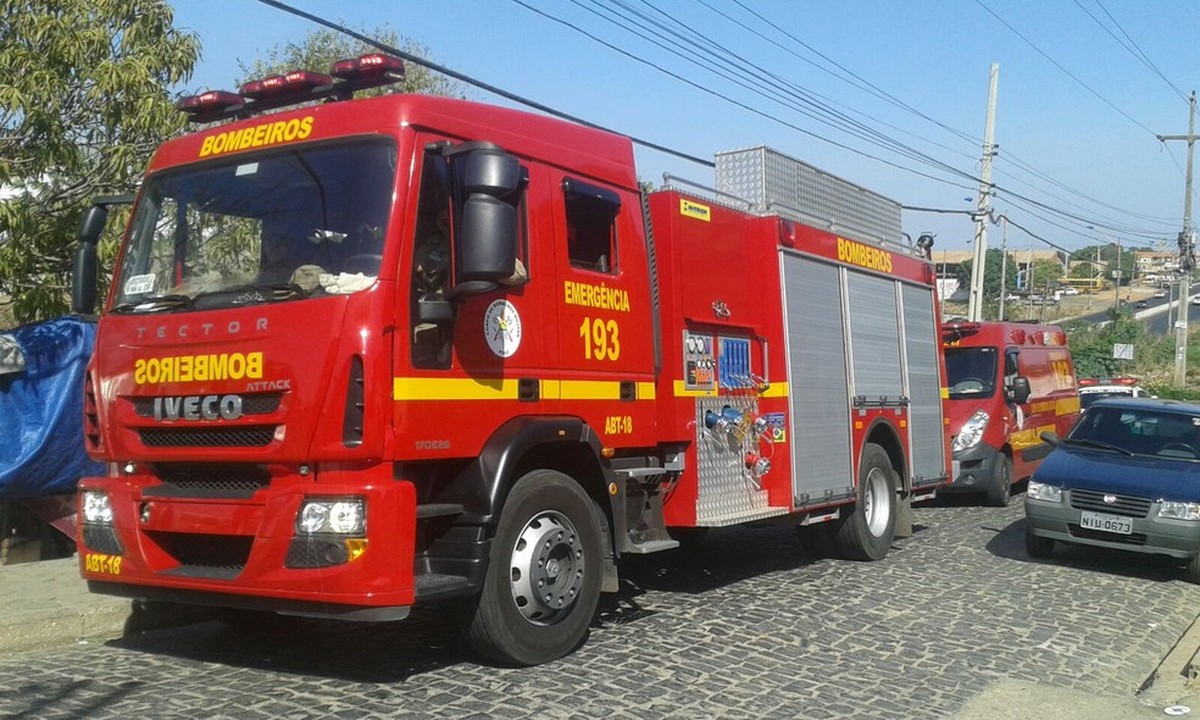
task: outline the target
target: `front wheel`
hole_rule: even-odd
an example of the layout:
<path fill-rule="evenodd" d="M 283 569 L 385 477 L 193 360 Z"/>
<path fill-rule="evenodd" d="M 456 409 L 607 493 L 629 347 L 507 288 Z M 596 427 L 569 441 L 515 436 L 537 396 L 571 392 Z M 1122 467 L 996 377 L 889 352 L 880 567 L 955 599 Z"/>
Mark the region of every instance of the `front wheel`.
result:
<path fill-rule="evenodd" d="M 991 480 L 985 493 L 986 505 L 994 507 L 1004 507 L 1008 505 L 1011 497 L 1012 475 L 1012 461 L 1005 455 L 1001 453 L 996 460 Z"/>
<path fill-rule="evenodd" d="M 895 472 L 886 451 L 878 444 L 869 443 L 864 446 L 860 460 L 858 482 L 858 499 L 849 517 L 841 521 L 835 532 L 835 541 L 840 554 L 845 558 L 857 560 L 879 560 L 886 556 L 894 539 L 897 509 L 896 481 Z"/>
<path fill-rule="evenodd" d="M 485 657 L 506 665 L 529 666 L 540 664 L 566 655 L 583 642 L 598 603 L 602 570 L 601 529 L 593 502 L 574 479 L 552 470 L 535 470 L 518 479 L 506 501 L 492 545 L 490 562 L 477 607 L 470 617 L 466 635 L 476 650 Z"/>

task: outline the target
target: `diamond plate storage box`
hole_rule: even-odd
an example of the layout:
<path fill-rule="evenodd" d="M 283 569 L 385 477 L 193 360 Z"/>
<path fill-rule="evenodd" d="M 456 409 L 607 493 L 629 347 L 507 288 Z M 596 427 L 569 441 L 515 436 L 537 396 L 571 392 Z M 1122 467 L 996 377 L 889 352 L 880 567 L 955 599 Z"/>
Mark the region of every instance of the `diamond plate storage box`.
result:
<path fill-rule="evenodd" d="M 829 174 L 801 161 L 764 146 L 716 153 L 716 186 L 719 191 L 743 198 L 753 204 L 752 211 L 761 214 L 775 214 L 855 240 L 877 244 L 881 241 L 903 244 L 900 203 Z"/>

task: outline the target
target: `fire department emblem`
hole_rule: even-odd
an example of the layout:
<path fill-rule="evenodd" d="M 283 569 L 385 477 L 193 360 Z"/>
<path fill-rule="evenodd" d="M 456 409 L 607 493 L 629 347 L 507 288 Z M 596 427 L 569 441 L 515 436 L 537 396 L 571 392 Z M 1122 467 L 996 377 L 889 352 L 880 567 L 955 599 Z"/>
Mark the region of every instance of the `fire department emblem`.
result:
<path fill-rule="evenodd" d="M 520 316 L 515 306 L 506 300 L 500 299 L 490 303 L 485 313 L 483 327 L 486 341 L 491 351 L 500 358 L 512 357 L 520 346 L 522 329 Z"/>

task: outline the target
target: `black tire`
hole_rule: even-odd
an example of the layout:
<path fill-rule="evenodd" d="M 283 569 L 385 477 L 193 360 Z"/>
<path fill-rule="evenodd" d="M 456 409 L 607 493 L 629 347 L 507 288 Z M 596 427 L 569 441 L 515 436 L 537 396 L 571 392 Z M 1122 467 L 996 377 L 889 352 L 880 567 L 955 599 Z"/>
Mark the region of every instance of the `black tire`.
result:
<path fill-rule="evenodd" d="M 1191 558 L 1184 568 L 1184 577 L 1187 582 L 1194 584 L 1200 584 L 1200 553 Z"/>
<path fill-rule="evenodd" d="M 1055 543 L 1054 539 L 1035 535 L 1027 521 L 1025 529 L 1025 546 L 1027 554 L 1032 558 L 1039 559 L 1045 559 L 1051 557 Z"/>
<path fill-rule="evenodd" d="M 1011 496 L 1012 478 L 1012 463 L 1010 458 L 1001 452 L 998 456 L 994 465 L 992 477 L 985 492 L 985 501 L 988 506 L 997 507 L 1004 507 L 1009 505 Z"/>
<path fill-rule="evenodd" d="M 877 444 L 869 443 L 864 446 L 859 466 L 858 481 L 858 498 L 849 516 L 842 519 L 835 532 L 835 543 L 840 554 L 847 559 L 858 560 L 879 560 L 886 556 L 894 539 L 897 509 L 896 475 L 886 451 Z"/>
<path fill-rule="evenodd" d="M 469 615 L 466 636 L 478 653 L 495 662 L 513 666 L 532 666 L 560 658 L 583 644 L 597 607 L 603 573 L 601 531 L 593 501 L 572 478 L 552 470 L 534 470 L 518 480 L 507 498 L 492 545 L 490 562 L 478 603 Z"/>

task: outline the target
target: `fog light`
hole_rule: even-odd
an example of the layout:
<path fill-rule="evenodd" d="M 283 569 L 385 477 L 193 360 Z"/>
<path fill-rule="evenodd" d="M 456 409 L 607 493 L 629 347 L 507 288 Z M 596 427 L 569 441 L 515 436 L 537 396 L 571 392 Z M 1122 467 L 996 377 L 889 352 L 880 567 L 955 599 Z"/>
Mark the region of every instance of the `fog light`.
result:
<path fill-rule="evenodd" d="M 95 524 L 111 525 L 113 521 L 113 513 L 110 499 L 106 492 L 90 490 L 83 493 L 81 502 L 82 506 L 83 518 L 86 523 Z"/>

